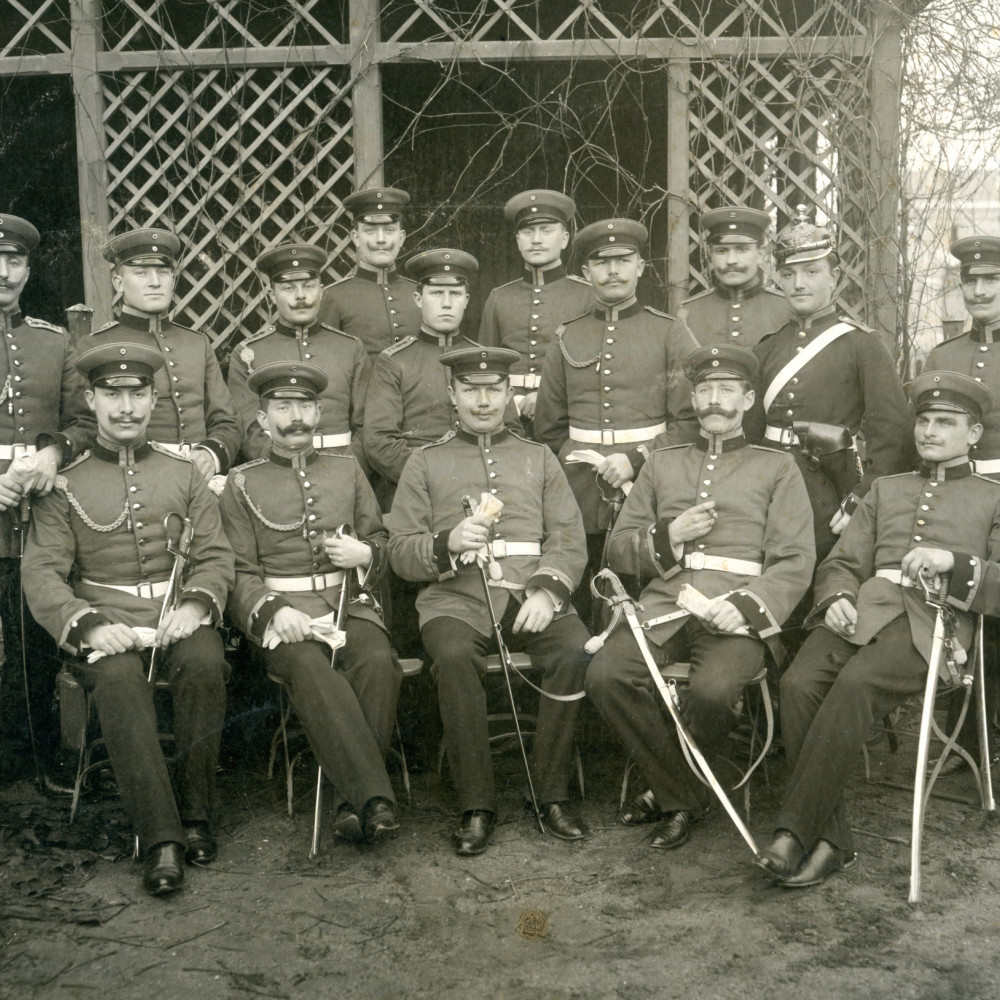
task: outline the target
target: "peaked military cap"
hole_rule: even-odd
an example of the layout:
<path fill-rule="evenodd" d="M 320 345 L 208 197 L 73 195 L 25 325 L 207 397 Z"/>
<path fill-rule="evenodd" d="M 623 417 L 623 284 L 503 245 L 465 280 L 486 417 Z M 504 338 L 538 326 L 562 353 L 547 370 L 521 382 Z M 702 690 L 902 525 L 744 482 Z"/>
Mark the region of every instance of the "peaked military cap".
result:
<path fill-rule="evenodd" d="M 91 349 L 80 355 L 75 362 L 76 369 L 87 379 L 92 387 L 115 388 L 121 387 L 134 388 L 151 385 L 156 371 L 163 367 L 164 361 L 160 351 L 147 345 L 134 343 L 110 342 Z"/>
<path fill-rule="evenodd" d="M 353 220 L 373 224 L 383 224 L 398 221 L 404 207 L 410 203 L 410 196 L 406 191 L 389 187 L 361 189 L 344 198 L 343 205 L 351 213 Z"/>
<path fill-rule="evenodd" d="M 635 220 L 612 218 L 593 223 L 583 228 L 577 234 L 572 247 L 582 260 L 602 257 L 621 256 L 640 251 L 648 239 L 648 232 L 645 226 Z"/>
<path fill-rule="evenodd" d="M 302 361 L 280 361 L 261 366 L 249 375 L 247 382 L 249 389 L 263 399 L 294 398 L 316 400 L 328 384 L 327 375 L 318 366 Z"/>
<path fill-rule="evenodd" d="M 472 255 L 460 250 L 449 248 L 442 248 L 422 252 L 409 259 L 406 265 L 407 274 L 421 284 L 444 285 L 469 284 L 471 280 L 478 272 L 478 261 Z"/>
<path fill-rule="evenodd" d="M 575 216 L 576 207 L 573 199 L 558 191 L 546 189 L 534 189 L 519 193 L 508 200 L 504 208 L 504 216 L 506 221 L 513 224 L 515 229 L 541 222 L 557 222 L 569 229 Z"/>
<path fill-rule="evenodd" d="M 684 375 L 692 385 L 712 379 L 737 379 L 755 382 L 759 369 L 759 361 L 753 351 L 734 345 L 703 346 L 692 352 L 686 359 L 683 366 Z"/>
<path fill-rule="evenodd" d="M 115 265 L 130 264 L 137 266 L 148 265 L 156 265 L 171 266 L 180 254 L 181 243 L 176 235 L 166 230 L 150 228 L 136 230 L 119 235 L 108 241 L 103 248 L 104 259 Z"/>
<path fill-rule="evenodd" d="M 950 245 L 950 253 L 959 259 L 961 266 L 961 276 L 965 276 L 1000 274 L 1000 237 L 979 235 L 957 240 Z"/>
<path fill-rule="evenodd" d="M 778 234 L 774 247 L 774 255 L 776 263 L 780 267 L 790 264 L 807 262 L 824 258 L 837 250 L 837 240 L 831 228 L 819 226 L 809 220 L 806 205 L 797 205 L 796 210 L 796 218 Z"/>
<path fill-rule="evenodd" d="M 327 262 L 327 255 L 321 248 L 312 245 L 301 243 L 289 243 L 280 245 L 264 252 L 257 258 L 256 265 L 272 282 L 297 278 L 316 277 L 321 273 Z"/>
<path fill-rule="evenodd" d="M 519 352 L 504 348 L 478 347 L 470 347 L 448 351 L 440 355 L 438 359 L 439 363 L 450 369 L 451 376 L 465 383 L 475 385 L 495 385 L 508 379 L 511 365 L 520 359 Z"/>
<path fill-rule="evenodd" d="M 40 234 L 33 224 L 22 218 L 12 215 L 1 215 L 0 220 L 0 252 L 13 253 L 29 253 L 37 247 L 40 241 Z"/>
<path fill-rule="evenodd" d="M 759 210 L 732 205 L 706 211 L 700 218 L 699 225 L 703 235 L 709 245 L 745 243 L 764 243 L 771 219 L 767 213 Z"/>
<path fill-rule="evenodd" d="M 992 409 L 994 401 L 993 393 L 984 385 L 975 379 L 960 373 L 947 371 L 930 371 L 920 375 L 907 386 L 909 397 L 917 413 L 933 410 L 969 413 L 977 422 Z"/>

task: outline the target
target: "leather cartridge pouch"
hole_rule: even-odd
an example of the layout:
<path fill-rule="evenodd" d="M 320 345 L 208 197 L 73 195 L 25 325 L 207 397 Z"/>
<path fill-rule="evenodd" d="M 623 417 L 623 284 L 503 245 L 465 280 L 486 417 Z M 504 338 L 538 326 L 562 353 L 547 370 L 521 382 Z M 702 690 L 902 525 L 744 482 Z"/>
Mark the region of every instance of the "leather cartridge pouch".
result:
<path fill-rule="evenodd" d="M 812 470 L 822 472 L 831 482 L 840 498 L 846 497 L 862 478 L 861 463 L 850 431 L 844 426 L 815 422 L 795 421 L 791 427 L 798 437 L 800 453 Z"/>

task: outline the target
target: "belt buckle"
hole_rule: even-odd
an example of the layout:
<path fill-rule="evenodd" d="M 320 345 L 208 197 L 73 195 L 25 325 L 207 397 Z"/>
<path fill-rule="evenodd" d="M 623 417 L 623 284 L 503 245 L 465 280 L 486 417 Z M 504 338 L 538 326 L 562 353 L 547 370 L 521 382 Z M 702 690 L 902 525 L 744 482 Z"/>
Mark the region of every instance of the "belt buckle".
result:
<path fill-rule="evenodd" d="M 316 592 L 327 589 L 327 574 L 323 573 L 318 574 L 313 574 L 311 578 L 312 588 Z"/>
<path fill-rule="evenodd" d="M 779 428 L 779 438 L 778 442 L 781 447 L 790 448 L 796 443 L 796 435 L 793 428 L 789 426 Z"/>
<path fill-rule="evenodd" d="M 152 600 L 154 599 L 153 588 L 153 583 L 140 583 L 136 585 L 137 596 Z"/>
<path fill-rule="evenodd" d="M 701 551 L 697 551 L 688 555 L 688 565 L 691 570 L 703 570 L 705 566 L 705 553 Z"/>
<path fill-rule="evenodd" d="M 502 539 L 496 539 L 492 542 L 490 547 L 494 558 L 499 559 L 507 558 L 507 540 L 500 538 Z"/>
<path fill-rule="evenodd" d="M 11 446 L 12 450 L 11 454 L 12 456 L 12 460 L 32 454 L 31 453 L 29 445 L 22 443 L 16 443 Z"/>
<path fill-rule="evenodd" d="M 600 431 L 601 439 L 601 446 L 616 446 L 615 431 L 612 427 L 611 429 L 603 429 Z"/>

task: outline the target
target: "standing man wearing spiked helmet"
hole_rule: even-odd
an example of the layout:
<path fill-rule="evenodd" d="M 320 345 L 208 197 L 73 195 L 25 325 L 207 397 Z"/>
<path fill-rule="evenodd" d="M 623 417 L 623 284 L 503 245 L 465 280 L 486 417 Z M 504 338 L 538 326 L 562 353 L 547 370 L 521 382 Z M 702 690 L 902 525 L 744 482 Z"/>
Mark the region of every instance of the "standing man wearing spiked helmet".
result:
<path fill-rule="evenodd" d="M 149 439 L 190 458 L 206 480 L 226 472 L 237 456 L 243 437 L 237 408 L 226 385 L 208 336 L 172 322 L 168 314 L 176 283 L 176 265 L 182 244 L 175 234 L 161 229 L 143 229 L 125 233 L 110 240 L 103 249 L 105 259 L 112 264 L 112 284 L 121 297 L 120 317 L 95 331 L 89 345 L 123 342 L 147 344 L 160 352 L 165 364 L 155 375 L 159 405 L 153 410 L 147 432 Z"/>
<path fill-rule="evenodd" d="M 399 189 L 382 187 L 358 190 L 344 199 L 344 207 L 352 214 L 353 222 L 350 236 L 358 261 L 350 275 L 328 287 L 323 292 L 320 322 L 360 338 L 370 356 L 375 357 L 384 349 L 418 332 L 420 325 L 420 313 L 413 300 L 414 282 L 397 271 L 396 262 L 407 236 L 401 214 L 410 201 L 410 194 Z"/>

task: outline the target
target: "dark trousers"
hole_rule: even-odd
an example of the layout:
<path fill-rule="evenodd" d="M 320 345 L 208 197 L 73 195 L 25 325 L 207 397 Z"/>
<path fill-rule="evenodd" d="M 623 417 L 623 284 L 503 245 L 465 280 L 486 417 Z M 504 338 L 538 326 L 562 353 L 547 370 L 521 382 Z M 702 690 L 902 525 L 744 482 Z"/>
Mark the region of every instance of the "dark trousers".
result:
<path fill-rule="evenodd" d="M 185 843 L 184 822 L 209 822 L 215 798 L 215 780 L 226 701 L 225 685 L 229 670 L 219 633 L 204 625 L 158 654 L 157 680 L 167 682 L 173 699 L 175 740 L 177 752 L 176 799 L 158 737 L 153 685 L 147 683 L 148 653 L 132 652 L 104 657 L 93 664 L 77 659 L 70 664 L 73 672 L 87 690 L 92 690 L 105 743 L 122 798 L 143 849 L 168 841 Z"/>
<path fill-rule="evenodd" d="M 677 733 L 631 631 L 625 626 L 618 628 L 592 661 L 586 675 L 586 691 L 600 714 L 612 726 L 649 785 L 660 808 L 665 811 L 692 810 L 708 805 L 711 793 L 691 771 L 684 756 Z M 672 662 L 691 661 L 688 685 L 679 687 L 682 715 L 697 745 L 705 754 L 717 749 L 738 720 L 737 707 L 746 685 L 760 669 L 766 649 L 759 640 L 743 636 L 726 636 L 708 632 L 698 621 L 689 621 L 661 646 L 649 645 L 655 661 L 661 667 Z"/>
<path fill-rule="evenodd" d="M 438 617 L 425 624 L 422 630 L 423 644 L 433 664 L 431 670 L 438 688 L 438 701 L 444 732 L 444 743 L 458 792 L 460 811 L 485 810 L 496 813 L 497 805 L 489 743 L 486 697 L 483 685 L 487 655 L 497 650 L 494 636 L 484 636 L 463 621 L 449 617 Z M 582 648 L 590 635 L 576 614 L 570 614 L 553 620 L 542 633 L 513 633 L 506 627 L 504 633 L 510 651 L 527 651 L 533 666 L 544 672 L 539 688 L 553 694 L 568 695 L 581 690 L 589 656 Z M 575 728 L 580 701 L 560 702 L 540 696 L 531 757 L 532 777 L 540 804 L 567 800 Z M 511 620 L 518 604 L 512 600 L 503 624 Z"/>
<path fill-rule="evenodd" d="M 814 630 L 781 681 L 781 721 L 786 753 L 792 771 L 775 827 L 791 831 L 808 851 L 821 838 L 846 851 L 853 851 L 853 840 L 842 796 L 847 782 L 855 768 L 872 721 L 889 713 L 908 697 L 923 692 L 928 664 L 913 645 L 908 619 L 904 614 L 881 630 L 867 646 L 857 647 L 824 627 Z"/>
<path fill-rule="evenodd" d="M 4 658 L 0 673 L 0 745 L 8 760 L 31 761 L 31 748 L 28 707 L 40 760 L 44 767 L 59 747 L 59 723 L 53 706 L 55 681 L 61 662 L 55 641 L 34 621 L 26 606 L 24 611 L 27 669 L 27 703 L 25 691 L 25 676 L 22 663 L 20 620 L 20 560 L 13 558 L 0 559 L 0 617 L 2 628 Z"/>
<path fill-rule="evenodd" d="M 331 668 L 329 646 L 315 641 L 279 644 L 275 649 L 261 651 L 266 670 L 282 678 L 319 764 L 340 795 L 360 814 L 368 800 L 379 797 L 395 802 L 384 760 L 392 733 L 403 672 L 393 658 L 386 635 L 374 622 L 353 618 L 348 622 L 346 644 L 336 652 L 335 668 Z"/>

